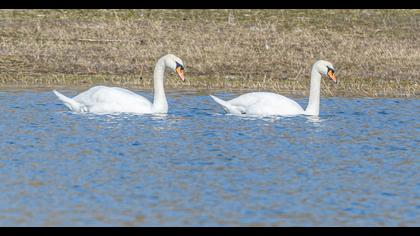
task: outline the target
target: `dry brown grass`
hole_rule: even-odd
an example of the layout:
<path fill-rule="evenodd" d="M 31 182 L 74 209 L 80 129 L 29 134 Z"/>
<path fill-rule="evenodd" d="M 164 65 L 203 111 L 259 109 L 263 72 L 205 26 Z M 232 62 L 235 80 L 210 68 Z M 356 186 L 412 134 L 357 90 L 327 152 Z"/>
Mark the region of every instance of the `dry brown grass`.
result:
<path fill-rule="evenodd" d="M 414 10 L 0 10 L 0 81 L 1 85 L 64 87 L 86 87 L 96 84 L 105 84 L 139 88 L 150 88 L 153 68 L 157 58 L 169 52 L 182 58 L 186 64 L 187 82 L 183 83 L 174 78 L 167 80 L 167 88 L 232 89 L 244 89 L 282 91 L 307 94 L 311 64 L 318 59 L 330 60 L 335 65 L 340 82 L 337 86 L 324 80 L 322 91 L 324 95 L 363 96 L 419 96 L 420 42 L 420 10 Z"/>

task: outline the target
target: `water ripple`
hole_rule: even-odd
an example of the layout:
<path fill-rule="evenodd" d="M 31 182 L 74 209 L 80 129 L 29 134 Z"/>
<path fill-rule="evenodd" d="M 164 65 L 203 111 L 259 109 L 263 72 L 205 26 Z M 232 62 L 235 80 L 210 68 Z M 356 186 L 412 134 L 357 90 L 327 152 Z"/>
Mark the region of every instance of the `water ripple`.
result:
<path fill-rule="evenodd" d="M 76 114 L 66 110 L 50 92 L 28 91 L 12 92 L 0 91 L 0 219 L 0 226 L 40 226 L 44 225 L 65 226 L 102 226 L 106 225 L 125 226 L 227 226 L 246 225 L 285 226 L 418 226 L 420 186 L 419 181 L 419 136 L 420 126 L 417 118 L 420 104 L 417 99 L 322 98 L 320 117 L 255 117 L 226 115 L 221 108 L 208 97 L 201 94 L 172 92 L 168 94 L 170 112 L 166 115 L 136 115 L 122 114 L 108 115 Z M 301 105 L 306 105 L 306 99 L 296 98 Z M 222 94 L 222 97 L 234 97 L 236 94 Z M 150 92 L 140 92 L 150 98 Z"/>

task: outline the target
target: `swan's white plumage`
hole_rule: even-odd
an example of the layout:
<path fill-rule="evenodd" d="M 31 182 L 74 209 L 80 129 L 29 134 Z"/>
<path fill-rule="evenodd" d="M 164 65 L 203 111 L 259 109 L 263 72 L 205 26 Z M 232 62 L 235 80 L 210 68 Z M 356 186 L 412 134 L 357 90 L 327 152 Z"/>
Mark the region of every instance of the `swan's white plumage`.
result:
<path fill-rule="evenodd" d="M 225 108 L 228 113 L 237 114 L 268 115 L 281 115 L 285 116 L 301 114 L 305 111 L 303 109 L 299 104 L 292 100 L 288 98 L 278 94 L 267 92 L 255 92 L 251 93 L 244 94 L 238 97 L 228 101 L 224 101 L 214 96 L 212 96 L 213 99 Z"/>
<path fill-rule="evenodd" d="M 212 95 L 210 95 L 215 101 L 223 107 L 226 112 L 234 114 L 242 114 L 266 116 L 274 115 L 287 116 L 291 116 L 303 114 L 306 115 L 319 115 L 320 89 L 321 74 L 326 75 L 330 72 L 328 71 L 333 69 L 332 63 L 321 60 L 313 64 L 311 76 L 311 87 L 308 105 L 306 111 L 296 102 L 284 96 L 269 92 L 254 92 L 241 95 L 238 97 L 228 101 L 225 101 Z M 332 72 L 333 80 L 336 81 L 335 77 Z"/>
<path fill-rule="evenodd" d="M 152 113 L 152 103 L 144 97 L 126 89 L 115 87 L 100 86 L 96 86 L 86 91 L 81 93 L 73 98 L 76 101 L 83 104 L 89 108 L 89 112 L 96 113 L 113 113 L 117 112 L 138 113 Z"/>
<path fill-rule="evenodd" d="M 55 95 L 71 110 L 77 112 L 88 112 L 100 114 L 105 113 L 135 113 L 139 114 L 156 113 L 166 113 L 168 109 L 166 98 L 163 85 L 164 79 L 164 71 L 166 66 L 174 70 L 176 69 L 176 63 L 181 66 L 183 61 L 173 55 L 169 54 L 159 59 L 156 65 L 154 75 L 154 84 L 155 92 L 153 104 L 144 97 L 126 89 L 117 87 L 97 86 L 93 87 L 88 90 L 83 92 L 72 98 L 69 98 L 54 90 Z"/>

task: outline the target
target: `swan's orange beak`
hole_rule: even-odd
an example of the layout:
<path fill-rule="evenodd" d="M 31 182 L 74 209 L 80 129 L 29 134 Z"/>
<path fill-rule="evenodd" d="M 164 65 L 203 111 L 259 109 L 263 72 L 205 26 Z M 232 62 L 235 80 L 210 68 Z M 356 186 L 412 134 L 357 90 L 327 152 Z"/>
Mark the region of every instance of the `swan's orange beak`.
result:
<path fill-rule="evenodd" d="M 330 79 L 332 79 L 336 84 L 337 82 L 337 80 L 335 76 L 333 71 L 331 70 L 329 70 L 327 74 Z"/>
<path fill-rule="evenodd" d="M 176 69 L 176 71 L 179 77 L 182 81 L 185 81 L 184 72 L 184 71 L 179 65 Z"/>

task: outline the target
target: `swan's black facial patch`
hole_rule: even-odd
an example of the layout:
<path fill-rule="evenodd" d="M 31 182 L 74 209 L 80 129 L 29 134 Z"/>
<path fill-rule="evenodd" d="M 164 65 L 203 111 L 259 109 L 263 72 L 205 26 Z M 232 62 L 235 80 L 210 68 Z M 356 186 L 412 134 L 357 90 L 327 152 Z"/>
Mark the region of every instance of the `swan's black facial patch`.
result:
<path fill-rule="evenodd" d="M 176 62 L 176 68 L 180 67 L 182 71 L 183 69 L 184 71 L 184 68 L 180 63 Z"/>
<path fill-rule="evenodd" d="M 335 70 L 331 68 L 328 66 L 327 65 L 328 71 L 333 71 L 331 72 L 335 73 Z"/>

